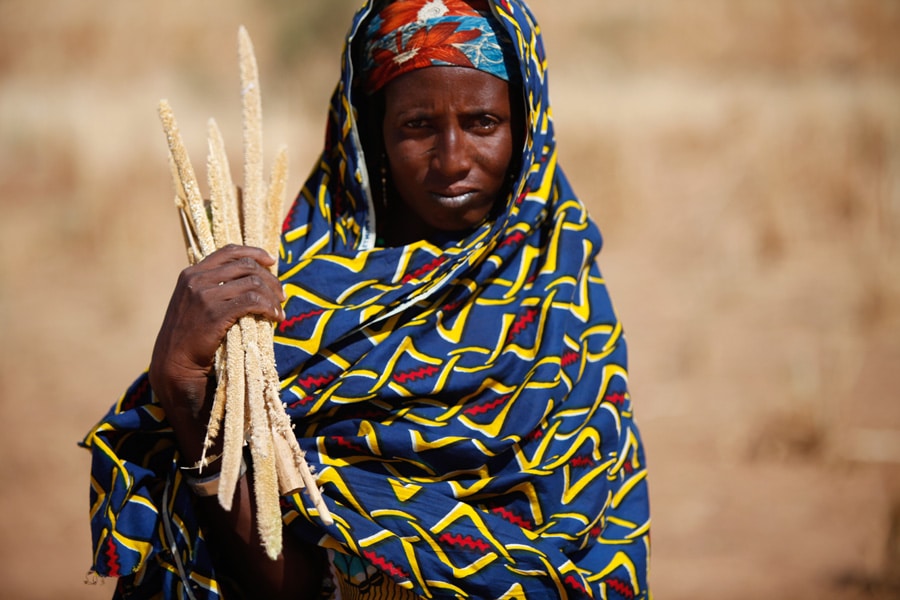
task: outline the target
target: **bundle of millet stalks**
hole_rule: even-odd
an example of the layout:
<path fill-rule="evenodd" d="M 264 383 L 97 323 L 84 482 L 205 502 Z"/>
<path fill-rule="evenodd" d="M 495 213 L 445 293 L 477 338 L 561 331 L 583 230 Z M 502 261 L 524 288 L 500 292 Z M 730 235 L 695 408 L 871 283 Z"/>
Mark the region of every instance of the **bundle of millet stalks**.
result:
<path fill-rule="evenodd" d="M 223 450 L 218 499 L 223 508 L 230 510 L 240 476 L 244 444 L 248 445 L 252 460 L 252 485 L 256 501 L 257 525 L 262 543 L 269 557 L 276 560 L 282 549 L 282 524 L 278 493 L 289 494 L 304 487 L 324 524 L 333 522 L 293 431 L 279 394 L 279 378 L 275 367 L 273 323 L 259 317 L 245 316 L 229 330 L 216 356 L 217 385 L 205 442 L 203 457 L 197 466 L 202 469 L 207 463 L 206 451 L 223 432 Z M 232 180 L 222 136 L 214 120 L 208 122 L 209 150 L 207 162 L 210 204 L 206 207 L 171 108 L 166 100 L 160 101 L 159 114 L 167 137 L 176 192 L 176 204 L 181 217 L 189 263 L 193 264 L 230 243 L 261 247 L 276 257 L 280 236 L 280 226 L 287 176 L 287 155 L 284 146 L 279 150 L 267 186 L 263 168 L 261 99 L 257 65 L 249 35 L 242 26 L 238 34 L 243 126 L 244 184 L 240 195 Z"/>

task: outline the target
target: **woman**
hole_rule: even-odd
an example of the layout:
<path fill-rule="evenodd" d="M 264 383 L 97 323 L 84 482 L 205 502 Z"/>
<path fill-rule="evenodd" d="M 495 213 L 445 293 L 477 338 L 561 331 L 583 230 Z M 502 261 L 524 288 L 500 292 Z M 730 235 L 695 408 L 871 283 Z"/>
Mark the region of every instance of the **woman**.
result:
<path fill-rule="evenodd" d="M 627 390 L 624 339 L 595 261 L 602 240 L 557 165 L 542 43 L 532 16 L 521 0 L 403 0 L 387 4 L 370 0 L 353 21 L 333 102 L 323 158 L 285 219 L 278 280 L 266 274 L 273 259 L 257 248 L 228 247 L 181 273 L 148 369 L 85 441 L 93 451 L 92 518 L 97 573 L 119 577 L 119 595 L 212 598 L 235 595 L 299 597 L 648 598 L 649 518 L 644 460 Z M 315 466 L 334 525 L 326 527 L 301 493 L 282 498 L 286 550 L 277 562 L 264 558 L 253 529 L 253 510 L 245 476 L 230 514 L 180 467 L 198 459 L 209 408 L 214 352 L 231 323 L 251 312 L 276 321 L 276 357 L 286 406 L 309 462 Z"/>

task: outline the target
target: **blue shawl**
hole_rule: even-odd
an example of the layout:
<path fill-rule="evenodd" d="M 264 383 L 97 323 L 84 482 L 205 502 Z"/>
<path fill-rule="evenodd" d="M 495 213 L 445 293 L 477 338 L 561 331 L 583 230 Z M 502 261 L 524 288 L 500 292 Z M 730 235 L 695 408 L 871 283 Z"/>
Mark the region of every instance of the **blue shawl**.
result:
<path fill-rule="evenodd" d="M 546 62 L 538 26 L 521 0 L 493 0 L 490 6 L 517 49 L 528 130 L 517 180 L 501 214 L 461 239 L 441 245 L 424 241 L 401 247 L 377 247 L 371 192 L 354 107 L 365 98 L 356 82 L 353 46 L 374 4 L 371 0 L 356 14 L 343 56 L 342 77 L 332 99 L 324 153 L 284 222 L 279 273 L 288 294 L 285 320 L 276 330 L 276 359 L 282 380 L 282 397 L 335 522 L 325 527 L 304 494 L 282 498 L 285 531 L 345 556 L 357 557 L 415 595 L 433 598 L 648 598 L 649 512 L 644 458 L 627 388 L 625 339 L 596 262 L 602 238 L 559 168 L 547 88 Z M 143 374 L 84 441 L 92 451 L 91 508 L 95 571 L 120 578 L 120 592 L 154 590 L 168 597 L 219 598 L 221 586 L 189 492 L 179 476 L 174 438 Z"/>

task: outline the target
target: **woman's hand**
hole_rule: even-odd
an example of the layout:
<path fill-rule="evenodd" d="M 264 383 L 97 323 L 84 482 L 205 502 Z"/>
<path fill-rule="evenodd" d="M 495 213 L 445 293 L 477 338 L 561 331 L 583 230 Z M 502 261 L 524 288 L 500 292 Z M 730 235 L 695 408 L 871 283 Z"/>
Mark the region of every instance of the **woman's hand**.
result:
<path fill-rule="evenodd" d="M 281 305 L 285 297 L 280 282 L 268 269 L 276 260 L 260 248 L 230 245 L 215 252 L 197 264 L 183 270 L 178 279 L 154 347 L 149 372 L 150 383 L 161 403 L 174 430 L 184 457 L 192 461 L 199 457 L 215 383 L 211 377 L 216 353 L 229 328 L 245 315 L 258 315 L 273 321 L 279 321 L 285 317 Z"/>
<path fill-rule="evenodd" d="M 184 464 L 195 463 L 201 455 L 215 384 L 213 369 L 216 352 L 230 327 L 247 315 L 258 315 L 273 321 L 282 321 L 284 296 L 280 282 L 268 269 L 276 261 L 260 248 L 231 245 L 216 251 L 201 262 L 182 271 L 173 293 L 153 351 L 149 373 L 151 386 L 159 399 L 173 428 Z M 256 525 L 255 508 L 247 476 L 239 480 L 232 511 L 222 509 L 216 497 L 200 498 L 201 517 L 210 539 L 220 550 L 218 566 L 233 574 L 250 597 L 252 591 L 268 598 L 317 596 L 325 568 L 323 551 L 286 535 L 283 552 L 277 561 L 270 560 L 263 550 Z"/>

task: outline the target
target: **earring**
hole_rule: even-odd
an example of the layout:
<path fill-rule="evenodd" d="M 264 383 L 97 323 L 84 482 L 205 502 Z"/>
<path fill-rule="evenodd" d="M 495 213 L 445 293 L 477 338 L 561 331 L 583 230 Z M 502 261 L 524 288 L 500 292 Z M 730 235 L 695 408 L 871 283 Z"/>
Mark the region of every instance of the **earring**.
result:
<path fill-rule="evenodd" d="M 386 165 L 387 161 L 386 156 L 382 154 L 380 170 L 381 180 L 381 200 L 383 208 L 387 208 L 388 204 L 387 185 L 387 167 Z"/>
<path fill-rule="evenodd" d="M 507 181 L 507 188 L 511 194 L 515 194 L 517 190 L 517 184 L 519 177 L 517 170 L 511 169 L 508 174 Z"/>

